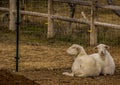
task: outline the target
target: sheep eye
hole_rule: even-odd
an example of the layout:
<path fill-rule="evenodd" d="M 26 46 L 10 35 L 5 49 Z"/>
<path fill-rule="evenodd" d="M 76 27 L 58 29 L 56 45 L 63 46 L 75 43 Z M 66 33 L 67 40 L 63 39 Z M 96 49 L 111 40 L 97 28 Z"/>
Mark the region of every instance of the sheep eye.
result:
<path fill-rule="evenodd" d="M 76 49 L 76 47 L 71 47 L 74 49 Z"/>
<path fill-rule="evenodd" d="M 97 49 L 97 47 L 94 47 L 94 49 Z"/>
<path fill-rule="evenodd" d="M 81 64 L 80 67 L 82 67 Z"/>
<path fill-rule="evenodd" d="M 109 46 L 106 45 L 105 48 L 108 49 L 109 49 Z"/>

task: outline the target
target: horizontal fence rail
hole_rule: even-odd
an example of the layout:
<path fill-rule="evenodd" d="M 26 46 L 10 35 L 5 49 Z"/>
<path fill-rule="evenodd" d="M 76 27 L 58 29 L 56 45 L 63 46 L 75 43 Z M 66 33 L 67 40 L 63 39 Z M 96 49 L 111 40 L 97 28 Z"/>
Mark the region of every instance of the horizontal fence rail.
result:
<path fill-rule="evenodd" d="M 90 21 L 88 21 L 80 19 L 74 19 L 76 18 L 72 19 L 74 18 L 65 17 L 61 16 L 53 15 L 52 18 L 55 19 L 66 21 L 75 22 L 77 23 L 90 24 Z M 112 24 L 101 22 L 99 22 L 95 21 L 94 24 L 97 25 L 102 26 L 109 27 L 117 29 L 120 29 L 120 25 Z"/>
<path fill-rule="evenodd" d="M 81 5 L 87 6 L 91 6 L 92 4 L 93 3 L 89 1 L 85 1 L 75 0 L 53 0 L 53 1 L 65 3 L 69 3 Z M 114 10 L 120 10 L 120 6 L 106 5 L 104 5 L 96 3 L 95 6 L 99 8 L 102 8 Z"/>
<path fill-rule="evenodd" d="M 48 25 L 47 36 L 48 38 L 52 38 L 53 37 L 55 33 L 54 32 L 54 19 L 59 20 L 65 21 L 69 22 L 69 24 L 68 28 L 65 30 L 69 31 L 71 31 L 67 29 L 69 28 L 70 28 L 70 26 L 71 22 L 78 23 L 87 24 L 89 25 L 91 30 L 93 31 L 90 32 L 90 36 L 92 36 L 90 40 L 91 43 L 89 44 L 94 45 L 96 44 L 97 37 L 96 39 L 97 36 L 95 35 L 97 34 L 95 26 L 97 25 L 102 26 L 108 27 L 111 28 L 120 29 L 120 25 L 109 23 L 96 21 L 96 14 L 95 12 L 97 8 L 101 8 L 108 9 L 115 11 L 120 11 L 120 6 L 108 5 L 103 5 L 98 3 L 98 0 L 85 1 L 81 0 L 48 0 L 48 13 L 43 13 L 31 11 L 28 11 L 20 10 L 20 14 L 33 16 L 44 17 L 48 19 Z M 53 4 L 55 4 L 52 2 L 68 3 L 70 7 L 70 4 L 80 5 L 85 6 L 89 6 L 90 8 L 91 13 L 90 20 L 87 19 L 83 17 L 85 19 L 78 19 L 71 17 L 67 17 L 54 14 L 54 8 Z M 10 6 L 10 8 L 8 8 L 0 7 L 0 11 L 9 12 L 10 18 L 9 29 L 11 29 L 15 27 L 16 13 L 16 7 L 14 1 L 16 0 L 9 0 L 11 1 Z M 14 26 L 14 27 L 11 26 L 15 25 Z"/>
<path fill-rule="evenodd" d="M 2 11 L 9 12 L 9 8 L 0 7 L 0 11 Z"/>
<path fill-rule="evenodd" d="M 50 16 L 54 19 L 60 20 L 73 22 L 77 23 L 90 24 L 90 22 L 82 19 L 78 19 L 67 17 L 60 16 L 56 15 L 52 15 Z M 26 15 L 35 16 L 42 17 L 46 17 L 47 19 L 48 15 L 49 14 L 41 13 L 37 12 L 27 11 L 20 10 L 20 13 Z M 107 23 L 95 21 L 94 24 L 96 25 L 108 27 L 118 29 L 120 29 L 120 25 Z M 0 11 L 5 11 L 9 12 L 9 9 L 7 8 L 0 7 Z M 15 11 L 16 10 L 12 11 L 15 12 Z"/>

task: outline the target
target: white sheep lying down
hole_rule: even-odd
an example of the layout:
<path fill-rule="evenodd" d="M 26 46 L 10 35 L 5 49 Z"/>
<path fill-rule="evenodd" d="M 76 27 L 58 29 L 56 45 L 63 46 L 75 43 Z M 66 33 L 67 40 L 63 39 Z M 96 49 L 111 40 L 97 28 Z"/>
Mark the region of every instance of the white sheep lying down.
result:
<path fill-rule="evenodd" d="M 101 65 L 102 70 L 101 68 L 101 74 L 105 75 L 110 74 L 108 75 L 113 75 L 115 71 L 115 64 L 113 59 L 109 52 L 106 50 L 110 47 L 109 46 L 104 44 L 100 44 L 94 48 L 98 49 L 98 53 L 90 55 L 90 57 L 93 56 L 97 61 L 97 63 L 98 61 Z"/>
<path fill-rule="evenodd" d="M 72 45 L 72 46 L 68 48 L 67 53 L 73 55 L 77 55 L 77 56 L 74 61 L 71 69 L 73 71 L 71 73 L 65 72 L 64 71 L 63 75 L 72 76 L 86 77 L 89 76 L 98 76 L 99 75 L 101 71 L 101 67 L 100 63 L 95 60 L 95 58 L 91 57 L 88 55 L 87 54 L 82 46 L 75 44 Z"/>
<path fill-rule="evenodd" d="M 75 55 L 77 56 L 74 61 L 71 68 L 72 72 L 71 73 L 65 72 L 64 71 L 63 75 L 72 76 L 86 77 L 89 76 L 97 76 L 101 74 L 105 75 L 110 74 L 108 75 L 113 75 L 115 71 L 115 64 L 113 59 L 109 52 L 106 50 L 110 47 L 104 44 L 100 44 L 94 48 L 97 48 L 98 49 L 98 53 L 90 54 L 92 55 L 87 55 L 87 54 L 82 46 L 75 44 L 72 45 L 72 46 L 68 48 L 67 53 L 71 55 Z"/>

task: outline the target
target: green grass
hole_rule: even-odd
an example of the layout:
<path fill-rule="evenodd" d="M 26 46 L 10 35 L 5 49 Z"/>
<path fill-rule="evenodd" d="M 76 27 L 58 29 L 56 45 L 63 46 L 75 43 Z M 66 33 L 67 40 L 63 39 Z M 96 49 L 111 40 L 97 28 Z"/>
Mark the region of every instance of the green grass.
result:
<path fill-rule="evenodd" d="M 66 30 L 67 26 L 67 22 L 55 21 L 54 28 L 56 30 L 56 34 L 54 38 L 50 39 L 47 39 L 47 24 L 44 23 L 47 23 L 47 18 L 37 17 L 29 16 L 25 15 L 25 20 L 27 21 L 28 19 L 28 22 L 25 22 L 23 21 L 20 28 L 20 42 L 29 43 L 27 42 L 33 43 L 37 43 L 54 44 L 69 44 L 76 43 L 84 45 L 89 45 L 89 34 L 88 29 L 89 31 L 89 27 L 90 26 L 77 23 L 73 23 L 71 27 L 73 30 L 77 30 L 77 32 L 71 32 L 73 33 L 69 36 L 65 35 L 64 32 Z M 117 30 L 100 26 L 97 26 L 98 32 L 98 43 L 106 43 L 112 45 L 120 45 L 120 30 Z M 119 24 L 120 18 L 116 15 L 110 10 L 104 9 L 98 9 L 97 13 L 98 15 L 97 20 L 102 22 L 106 22 L 110 23 Z M 42 1 L 38 1 L 34 0 L 33 2 L 31 1 L 27 2 L 25 10 L 38 11 L 38 12 L 47 13 L 47 1 L 41 0 Z M 70 8 L 69 10 L 68 4 L 59 3 L 55 2 L 54 5 L 55 9 L 54 7 L 55 14 L 60 15 L 67 16 L 68 18 Z M 90 19 L 90 7 L 82 6 L 77 5 L 76 11 L 75 14 L 75 18 L 83 18 L 81 15 L 81 11 L 84 11 L 86 15 L 87 18 Z M 11 32 L 3 28 L 0 30 L 1 34 L 1 38 L 4 40 L 3 38 L 7 36 L 8 36 L 8 41 L 15 40 L 16 37 L 15 32 Z M 99 3 L 103 3 L 106 4 L 106 1 L 104 0 L 100 0 Z M 114 0 L 115 2 L 119 2 L 119 0 Z M 22 3 L 21 8 L 23 5 Z"/>

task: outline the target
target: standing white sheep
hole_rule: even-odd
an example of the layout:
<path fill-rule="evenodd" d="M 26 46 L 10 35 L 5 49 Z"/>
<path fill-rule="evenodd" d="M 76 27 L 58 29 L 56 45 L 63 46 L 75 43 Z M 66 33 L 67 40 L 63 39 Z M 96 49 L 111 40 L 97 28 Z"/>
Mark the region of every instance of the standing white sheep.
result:
<path fill-rule="evenodd" d="M 89 76 L 98 76 L 100 74 L 101 70 L 101 65 L 97 62 L 96 61 L 93 57 L 91 57 L 88 55 L 87 54 L 82 46 L 75 44 L 72 45 L 72 46 L 68 48 L 67 53 L 73 55 L 77 55 L 77 56 L 74 61 L 71 69 L 73 71 L 71 73 L 65 72 L 64 71 L 63 75 L 72 76 L 86 77 Z"/>
<path fill-rule="evenodd" d="M 100 44 L 94 48 L 98 49 L 98 53 L 97 54 L 93 54 L 89 56 L 94 56 L 95 59 L 99 62 L 100 62 L 102 68 L 101 73 L 105 75 L 110 74 L 108 75 L 113 75 L 115 71 L 115 64 L 113 59 L 109 52 L 106 50 L 110 47 L 104 44 Z M 98 56 L 99 54 L 99 58 Z"/>

